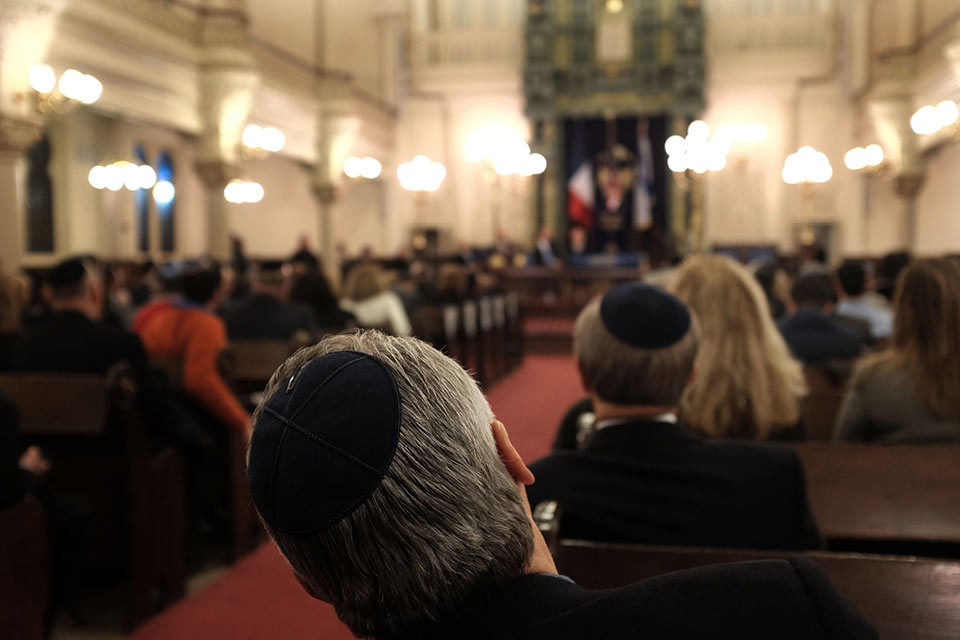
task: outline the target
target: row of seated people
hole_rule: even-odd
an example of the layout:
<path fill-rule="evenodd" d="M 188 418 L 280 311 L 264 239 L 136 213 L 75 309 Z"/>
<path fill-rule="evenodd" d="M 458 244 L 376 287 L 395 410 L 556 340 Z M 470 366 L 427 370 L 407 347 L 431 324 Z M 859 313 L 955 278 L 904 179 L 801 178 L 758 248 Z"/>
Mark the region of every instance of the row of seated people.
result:
<path fill-rule="evenodd" d="M 808 432 L 803 398 L 811 391 L 803 370 L 823 373 L 840 394 L 853 371 L 843 402 L 836 402 L 834 440 L 899 443 L 960 441 L 960 409 L 953 405 L 958 374 L 949 354 L 957 351 L 958 266 L 952 259 L 931 259 L 915 262 L 903 272 L 893 309 L 886 310 L 876 303 L 862 303 L 864 272 L 860 264 L 846 263 L 837 271 L 844 290 L 862 293 L 843 297 L 836 307 L 847 310 L 862 304 L 870 306 L 861 317 L 884 318 L 876 323 L 890 330 L 882 346 L 866 349 L 863 340 L 834 316 L 830 277 L 820 273 L 803 275 L 794 283 L 788 303 L 793 313 L 784 313 L 779 325 L 773 322 L 769 301 L 747 269 L 729 258 L 713 255 L 690 256 L 674 273 L 668 286 L 698 318 L 702 335 L 695 376 L 682 395 L 679 411 L 684 424 L 709 437 L 785 441 L 800 441 L 819 434 Z M 572 408 L 561 426 L 554 447 L 574 448 L 578 427 L 589 420 L 590 400 L 586 399 Z"/>

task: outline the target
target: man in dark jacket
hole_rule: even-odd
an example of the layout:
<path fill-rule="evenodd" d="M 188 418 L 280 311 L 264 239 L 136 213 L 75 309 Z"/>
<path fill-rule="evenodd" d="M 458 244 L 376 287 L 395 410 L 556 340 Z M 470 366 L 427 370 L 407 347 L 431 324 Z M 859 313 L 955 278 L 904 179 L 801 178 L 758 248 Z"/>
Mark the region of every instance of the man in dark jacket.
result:
<path fill-rule="evenodd" d="M 807 502 L 805 482 L 800 460 L 792 448 L 706 439 L 679 425 L 674 411 L 691 376 L 699 342 L 699 330 L 684 304 L 661 289 L 634 282 L 615 288 L 582 310 L 575 327 L 575 356 L 595 414 L 594 433 L 583 449 L 554 453 L 530 466 L 538 481 L 527 489 L 531 504 L 554 499 L 563 507 L 562 535 L 569 538 L 654 544 L 793 549 L 814 548 L 822 544 Z"/>
<path fill-rule="evenodd" d="M 779 324 L 780 331 L 794 356 L 807 365 L 823 364 L 835 360 L 845 360 L 858 357 L 863 349 L 863 339 L 853 330 L 840 324 L 831 315 L 834 309 L 832 280 L 828 274 L 808 274 L 797 279 L 790 292 L 797 310 Z"/>
<path fill-rule="evenodd" d="M 369 332 L 331 336 L 291 357 L 276 373 L 258 410 L 249 452 L 249 479 L 252 499 L 268 530 L 308 594 L 333 604 L 338 615 L 357 637 L 551 640 L 644 638 L 648 640 L 721 638 L 799 640 L 876 638 L 876 632 L 809 561 L 801 559 L 714 566 L 661 576 L 619 589 L 592 592 L 559 575 L 544 540 L 533 521 L 523 487 L 535 481 L 474 382 L 459 364 L 421 341 Z"/>
<path fill-rule="evenodd" d="M 147 358 L 142 344 L 136 335 L 119 328 L 105 325 L 99 322 L 103 309 L 103 288 L 100 279 L 93 271 L 96 267 L 80 258 L 71 258 L 60 263 L 52 269 L 47 278 L 47 291 L 52 314 L 47 320 L 26 334 L 14 357 L 16 370 L 52 373 L 91 373 L 104 374 L 115 364 L 121 361 L 128 362 L 140 380 L 146 379 Z"/>
<path fill-rule="evenodd" d="M 314 324 L 310 310 L 304 306 L 288 301 L 292 284 L 290 267 L 279 261 L 263 261 L 255 268 L 251 283 L 251 295 L 227 307 L 224 314 L 230 340 L 289 340 L 300 331 L 313 334 Z"/>

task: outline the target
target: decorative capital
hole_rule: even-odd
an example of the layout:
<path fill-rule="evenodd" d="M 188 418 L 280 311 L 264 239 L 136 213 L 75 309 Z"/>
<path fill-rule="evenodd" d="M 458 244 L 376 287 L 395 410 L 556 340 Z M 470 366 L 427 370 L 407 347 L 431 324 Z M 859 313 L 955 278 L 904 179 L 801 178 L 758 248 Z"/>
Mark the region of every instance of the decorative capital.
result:
<path fill-rule="evenodd" d="M 919 173 L 905 173 L 894 176 L 893 181 L 894 190 L 897 195 L 905 199 L 910 200 L 914 199 L 919 193 L 923 186 L 926 178 L 925 174 Z"/>
<path fill-rule="evenodd" d="M 336 185 L 328 182 L 321 183 L 314 183 L 313 190 L 315 195 L 320 203 L 325 205 L 329 205 L 335 202 L 337 198 L 338 192 Z"/>
<path fill-rule="evenodd" d="M 240 173 L 239 167 L 231 163 L 219 161 L 201 161 L 196 163 L 195 168 L 206 186 L 212 189 L 223 188 L 232 180 L 239 177 Z"/>
<path fill-rule="evenodd" d="M 7 153 L 22 154 L 28 149 L 41 137 L 43 130 L 42 122 L 38 120 L 0 114 L 0 153 Z"/>

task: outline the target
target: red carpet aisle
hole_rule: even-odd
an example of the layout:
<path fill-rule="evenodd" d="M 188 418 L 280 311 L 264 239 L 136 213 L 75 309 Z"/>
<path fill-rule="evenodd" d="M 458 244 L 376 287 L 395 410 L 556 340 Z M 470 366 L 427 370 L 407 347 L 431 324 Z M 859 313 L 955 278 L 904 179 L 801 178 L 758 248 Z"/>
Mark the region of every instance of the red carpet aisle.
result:
<path fill-rule="evenodd" d="M 305 594 L 294 579 L 289 568 L 272 544 L 266 544 L 236 565 L 222 578 L 193 597 L 183 601 L 149 622 L 133 635 L 133 640 L 175 640 L 188 639 L 221 640 L 348 640 L 354 637 L 337 619 L 332 607 L 314 600 Z M 507 426 L 514 444 L 526 461 L 533 461 L 547 452 L 560 419 L 567 408 L 582 395 L 574 365 L 570 357 L 548 356 L 529 356 L 519 370 L 496 385 L 487 396 L 498 418 Z"/>

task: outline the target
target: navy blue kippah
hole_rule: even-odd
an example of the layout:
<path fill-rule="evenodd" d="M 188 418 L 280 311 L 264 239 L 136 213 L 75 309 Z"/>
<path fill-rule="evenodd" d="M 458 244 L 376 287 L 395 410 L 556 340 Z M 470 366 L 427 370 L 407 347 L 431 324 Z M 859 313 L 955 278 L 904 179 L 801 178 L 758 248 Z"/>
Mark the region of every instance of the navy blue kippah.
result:
<path fill-rule="evenodd" d="M 615 337 L 633 347 L 644 349 L 659 349 L 668 347 L 680 341 L 689 331 L 691 323 L 690 314 L 682 302 L 659 287 L 639 282 L 631 282 L 616 286 L 605 294 L 600 303 L 600 316 L 604 325 Z"/>
<path fill-rule="evenodd" d="M 265 406 L 256 424 L 250 445 L 248 475 L 252 499 L 263 518 L 273 529 L 290 534 L 315 533 L 345 517 L 362 504 L 380 484 L 393 458 L 398 443 L 401 407 L 396 381 L 384 364 L 370 355 L 351 351 L 342 351 L 323 355 L 311 361 L 287 381 L 283 381 Z"/>

